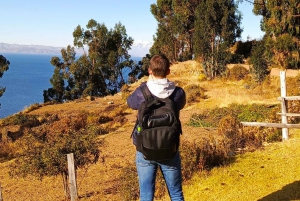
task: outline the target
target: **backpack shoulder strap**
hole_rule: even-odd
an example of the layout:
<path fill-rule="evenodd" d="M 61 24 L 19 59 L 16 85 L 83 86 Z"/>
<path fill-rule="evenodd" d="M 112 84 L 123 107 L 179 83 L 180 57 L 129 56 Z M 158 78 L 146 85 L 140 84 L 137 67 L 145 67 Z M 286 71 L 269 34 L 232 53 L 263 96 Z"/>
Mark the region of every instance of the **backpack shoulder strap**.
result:
<path fill-rule="evenodd" d="M 154 100 L 154 98 L 151 93 L 146 84 L 142 85 L 141 86 L 141 90 L 146 101 L 148 102 Z"/>

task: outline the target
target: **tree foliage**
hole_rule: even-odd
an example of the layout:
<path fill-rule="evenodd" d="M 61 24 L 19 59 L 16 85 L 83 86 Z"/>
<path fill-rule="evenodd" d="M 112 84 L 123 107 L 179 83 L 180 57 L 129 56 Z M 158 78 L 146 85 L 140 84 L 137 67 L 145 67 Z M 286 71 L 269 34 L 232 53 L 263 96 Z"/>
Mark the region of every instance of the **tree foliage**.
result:
<path fill-rule="evenodd" d="M 9 68 L 10 62 L 2 55 L 0 55 L 0 78 L 2 78 L 5 71 L 7 71 Z M 0 97 L 2 96 L 6 89 L 7 88 L 5 88 L 1 86 L 0 87 Z"/>
<path fill-rule="evenodd" d="M 269 1 L 261 0 L 254 0 L 254 7 L 253 12 L 257 15 L 262 15 L 261 27 L 262 31 L 266 31 L 266 39 L 269 46 L 268 50 L 273 58 L 273 63 L 276 64 L 285 69 L 288 68 L 299 68 L 300 64 L 299 60 L 300 54 L 300 14 L 300 7 L 299 0 L 267 0 Z"/>
<path fill-rule="evenodd" d="M 151 55 L 158 54 L 164 54 L 172 61 L 185 60 L 192 59 L 193 51 L 193 33 L 195 18 L 195 9 L 199 1 L 193 0 L 158 0 L 156 4 L 151 4 L 151 12 L 155 18 L 158 22 L 158 26 L 156 34 L 154 37 L 154 43 L 150 50 Z"/>
<path fill-rule="evenodd" d="M 235 43 L 237 38 L 241 36 L 242 29 L 240 28 L 241 14 L 237 11 L 237 6 L 234 2 L 230 0 L 225 1 L 219 0 L 209 0 L 205 1 L 201 1 L 196 10 L 197 18 L 195 24 L 195 32 L 194 37 L 195 55 L 198 59 L 204 63 L 205 69 L 207 76 L 212 78 L 224 72 L 226 64 L 230 58 L 230 52 L 228 51 L 229 47 Z"/>
<path fill-rule="evenodd" d="M 128 82 L 131 83 L 133 83 L 138 79 L 142 78 L 143 76 L 147 76 L 149 75 L 148 70 L 151 57 L 150 54 L 146 54 L 142 59 L 141 61 L 140 61 L 136 64 L 131 67 L 131 72 L 128 74 L 129 78 Z"/>
<path fill-rule="evenodd" d="M 150 50 L 151 55 L 162 53 L 169 57 L 171 61 L 181 61 L 195 58 L 203 61 L 208 77 L 213 77 L 225 70 L 225 64 L 230 58 L 230 52 L 227 51 L 230 46 L 236 42 L 236 38 L 240 37 L 242 30 L 240 27 L 241 16 L 237 9 L 237 5 L 231 0 L 206 0 L 202 1 L 196 0 L 186 0 L 182 1 L 176 0 L 158 0 L 156 4 L 151 4 L 151 11 L 158 23 L 157 33 L 154 37 L 154 43 Z"/>
<path fill-rule="evenodd" d="M 53 87 L 44 91 L 44 100 L 45 102 L 53 100 L 60 102 L 67 100 L 73 100 L 82 96 L 104 96 L 109 94 L 113 94 L 119 91 L 122 86 L 126 82 L 123 72 L 125 68 L 129 68 L 135 63 L 129 58 L 131 57 L 128 52 L 131 48 L 133 41 L 132 37 L 127 36 L 125 27 L 121 23 L 117 23 L 114 28 L 109 30 L 104 24 L 100 24 L 91 18 L 86 26 L 86 31 L 79 25 L 76 27 L 73 33 L 74 41 L 74 46 L 78 48 L 83 48 L 85 53 L 77 59 L 75 56 L 75 52 L 74 47 L 69 46 L 61 51 L 62 57 L 52 57 L 51 63 L 55 68 L 53 76 L 50 81 Z"/>
<path fill-rule="evenodd" d="M 260 41 L 255 41 L 255 43 L 253 45 L 249 62 L 252 64 L 251 72 L 254 76 L 253 77 L 256 82 L 262 82 L 269 73 L 268 68 L 268 59 L 266 55 L 266 49 L 265 40 L 258 40 Z"/>

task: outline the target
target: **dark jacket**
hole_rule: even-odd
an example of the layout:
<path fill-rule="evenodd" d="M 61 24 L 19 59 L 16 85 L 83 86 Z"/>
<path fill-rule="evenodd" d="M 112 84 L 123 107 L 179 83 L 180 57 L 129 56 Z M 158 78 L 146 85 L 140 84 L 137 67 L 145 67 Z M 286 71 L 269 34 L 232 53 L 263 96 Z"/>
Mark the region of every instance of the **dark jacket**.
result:
<path fill-rule="evenodd" d="M 180 110 L 185 106 L 186 102 L 186 97 L 185 93 L 183 89 L 179 87 L 175 87 L 174 91 L 173 92 L 169 97 L 172 101 L 173 100 L 176 106 L 177 111 L 175 111 L 179 118 Z M 129 107 L 135 110 L 138 110 L 139 107 L 142 102 L 145 101 L 144 97 L 141 90 L 141 86 L 146 84 L 146 82 L 144 82 L 127 98 L 127 103 Z M 137 124 L 136 123 L 132 132 L 133 144 L 136 145 L 137 126 Z"/>

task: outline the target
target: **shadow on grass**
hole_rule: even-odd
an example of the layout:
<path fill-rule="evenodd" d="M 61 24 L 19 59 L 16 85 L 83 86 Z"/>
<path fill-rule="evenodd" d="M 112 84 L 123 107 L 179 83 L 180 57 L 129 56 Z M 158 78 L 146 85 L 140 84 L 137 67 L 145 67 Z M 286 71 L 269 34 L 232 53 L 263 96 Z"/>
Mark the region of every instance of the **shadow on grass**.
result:
<path fill-rule="evenodd" d="M 272 193 L 258 200 L 259 201 L 285 201 L 300 200 L 300 181 L 296 181 L 283 187 L 282 189 Z"/>

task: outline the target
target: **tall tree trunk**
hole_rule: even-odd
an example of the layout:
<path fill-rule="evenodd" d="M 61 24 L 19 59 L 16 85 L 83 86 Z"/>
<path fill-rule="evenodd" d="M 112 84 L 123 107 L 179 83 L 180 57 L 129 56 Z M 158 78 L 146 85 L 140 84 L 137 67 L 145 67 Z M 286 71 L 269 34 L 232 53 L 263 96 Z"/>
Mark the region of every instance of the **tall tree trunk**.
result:
<path fill-rule="evenodd" d="M 211 40 L 211 61 L 210 70 L 211 78 L 214 78 L 213 70 L 214 62 L 214 36 Z"/>

